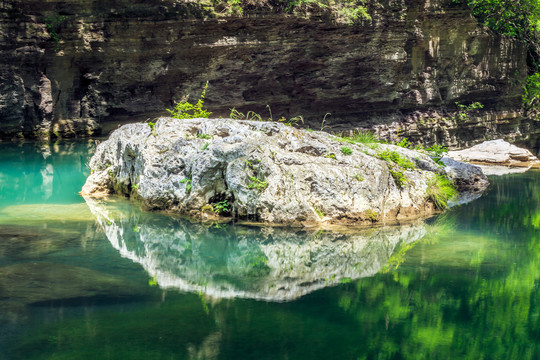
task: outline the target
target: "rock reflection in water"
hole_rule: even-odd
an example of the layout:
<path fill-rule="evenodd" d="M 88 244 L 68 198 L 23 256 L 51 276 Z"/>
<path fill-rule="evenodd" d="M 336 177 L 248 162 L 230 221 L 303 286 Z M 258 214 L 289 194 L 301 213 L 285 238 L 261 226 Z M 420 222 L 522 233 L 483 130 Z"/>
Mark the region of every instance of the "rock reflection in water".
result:
<path fill-rule="evenodd" d="M 113 246 L 122 256 L 142 265 L 157 284 L 163 288 L 174 288 L 186 291 L 199 292 L 218 298 L 240 297 L 278 301 L 292 300 L 316 290 L 345 281 L 374 275 L 384 266 L 396 247 L 402 244 L 416 241 L 426 234 L 425 224 L 420 223 L 380 228 L 372 228 L 345 233 L 284 228 L 268 228 L 222 225 L 216 227 L 191 222 L 154 213 L 145 213 L 125 202 L 101 202 L 91 199 L 86 199 L 88 205 Z"/>

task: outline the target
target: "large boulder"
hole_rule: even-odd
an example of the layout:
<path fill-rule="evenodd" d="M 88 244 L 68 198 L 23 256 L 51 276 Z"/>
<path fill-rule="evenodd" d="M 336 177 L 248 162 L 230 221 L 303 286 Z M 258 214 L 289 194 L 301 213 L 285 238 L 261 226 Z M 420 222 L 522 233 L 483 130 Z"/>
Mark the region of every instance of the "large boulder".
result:
<path fill-rule="evenodd" d="M 520 148 L 501 139 L 496 140 L 487 141 L 467 149 L 456 151 L 450 151 L 448 154 L 449 157 L 455 160 L 481 164 L 498 165 L 521 167 L 528 167 L 535 166 L 540 167 L 540 160 L 527 149 Z"/>
<path fill-rule="evenodd" d="M 115 193 L 127 195 L 141 201 L 145 208 L 165 210 L 190 215 L 201 216 L 216 209 L 238 218 L 272 223 L 296 225 L 312 223 L 357 223 L 424 216 L 436 212 L 428 194 L 438 174 L 445 174 L 444 168 L 436 163 L 426 154 L 392 145 L 367 146 L 362 144 L 344 142 L 341 138 L 322 132 L 310 132 L 275 122 L 239 121 L 228 119 L 195 119 L 181 120 L 161 117 L 156 123 L 140 123 L 126 125 L 115 131 L 108 140 L 100 144 L 90 162 L 91 173 L 81 192 L 83 196 L 97 196 Z"/>

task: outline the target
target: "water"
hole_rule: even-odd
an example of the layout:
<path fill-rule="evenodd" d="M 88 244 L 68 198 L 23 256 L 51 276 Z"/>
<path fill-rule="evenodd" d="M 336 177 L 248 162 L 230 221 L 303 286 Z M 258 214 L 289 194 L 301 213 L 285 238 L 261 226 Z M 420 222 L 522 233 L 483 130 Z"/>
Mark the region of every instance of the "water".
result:
<path fill-rule="evenodd" d="M 192 223 L 184 219 L 144 212 L 122 199 L 106 202 L 81 199 L 77 194 L 87 174 L 86 162 L 94 146 L 90 143 L 62 143 L 51 146 L 0 144 L 0 309 L 0 359 L 539 359 L 540 351 L 540 171 L 492 178 L 489 193 L 472 203 L 451 209 L 444 215 L 421 222 L 344 232 L 314 231 Z"/>

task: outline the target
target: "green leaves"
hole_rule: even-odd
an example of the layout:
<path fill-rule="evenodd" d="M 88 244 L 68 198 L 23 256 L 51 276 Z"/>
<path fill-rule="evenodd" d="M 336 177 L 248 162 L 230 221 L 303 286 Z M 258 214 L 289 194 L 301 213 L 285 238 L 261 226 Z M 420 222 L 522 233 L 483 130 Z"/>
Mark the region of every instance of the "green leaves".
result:
<path fill-rule="evenodd" d="M 197 103 L 193 104 L 188 101 L 188 97 L 186 97 L 176 104 L 174 110 L 166 109 L 171 115 L 171 117 L 179 119 L 207 118 L 210 116 L 211 112 L 210 112 L 203 108 L 204 101 L 207 88 L 209 84 L 207 80 L 200 97 Z"/>
<path fill-rule="evenodd" d="M 66 21 L 68 17 L 64 16 L 58 15 L 57 16 L 45 18 L 45 25 L 51 39 L 56 43 L 54 51 L 58 53 L 59 49 L 60 36 L 59 34 L 62 23 Z"/>
<path fill-rule="evenodd" d="M 453 183 L 447 178 L 443 176 L 438 174 L 428 183 L 427 193 L 429 198 L 434 204 L 437 209 L 442 210 L 446 209 L 448 206 L 448 201 L 451 199 L 456 197 L 458 193 Z"/>

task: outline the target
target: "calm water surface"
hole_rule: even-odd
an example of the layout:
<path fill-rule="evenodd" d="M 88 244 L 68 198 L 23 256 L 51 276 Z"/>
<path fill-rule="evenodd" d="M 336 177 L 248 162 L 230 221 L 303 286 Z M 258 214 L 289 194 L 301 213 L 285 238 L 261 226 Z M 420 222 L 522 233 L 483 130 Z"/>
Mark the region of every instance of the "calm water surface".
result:
<path fill-rule="evenodd" d="M 311 231 L 197 223 L 153 213 L 143 213 L 124 200 L 104 202 L 83 199 L 77 195 L 89 170 L 85 166 L 94 143 L 0 145 L 0 359 L 465 359 L 540 359 L 540 171 L 492 178 L 489 193 L 471 204 L 460 206 L 428 221 L 346 232 Z"/>

